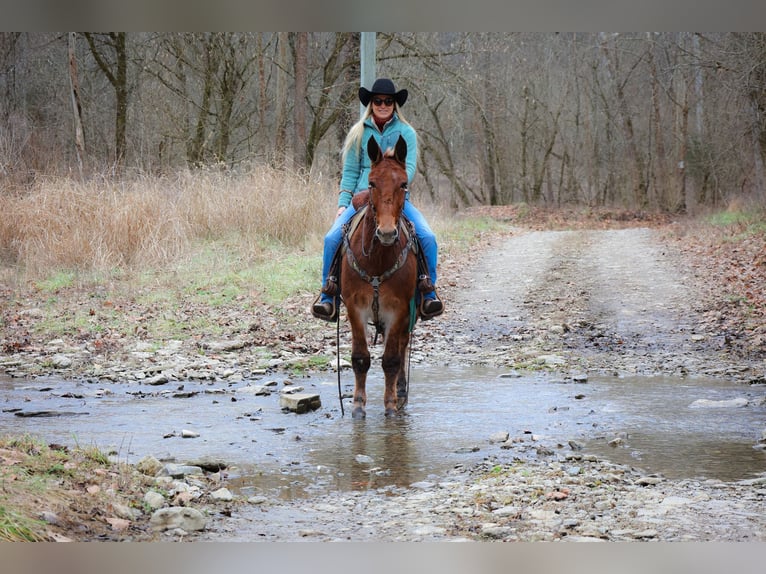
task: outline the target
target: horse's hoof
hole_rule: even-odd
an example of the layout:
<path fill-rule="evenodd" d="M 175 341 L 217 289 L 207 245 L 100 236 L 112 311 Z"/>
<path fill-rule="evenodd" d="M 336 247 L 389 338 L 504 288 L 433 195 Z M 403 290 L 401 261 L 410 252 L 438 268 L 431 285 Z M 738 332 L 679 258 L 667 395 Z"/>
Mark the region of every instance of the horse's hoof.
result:
<path fill-rule="evenodd" d="M 398 413 L 399 412 L 395 409 L 392 409 L 390 408 L 385 410 L 385 416 L 388 417 L 392 417 L 397 415 Z"/>
<path fill-rule="evenodd" d="M 358 407 L 352 410 L 352 418 L 355 419 L 363 419 L 366 417 L 366 413 L 364 409 L 360 407 Z"/>

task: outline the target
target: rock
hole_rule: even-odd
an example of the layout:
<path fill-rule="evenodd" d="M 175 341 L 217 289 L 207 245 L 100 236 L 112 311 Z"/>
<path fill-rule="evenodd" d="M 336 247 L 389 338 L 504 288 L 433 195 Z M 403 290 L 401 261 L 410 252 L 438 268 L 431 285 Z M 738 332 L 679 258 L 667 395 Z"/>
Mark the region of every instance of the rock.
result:
<path fill-rule="evenodd" d="M 165 499 L 163 495 L 155 491 L 150 491 L 146 492 L 143 498 L 144 503 L 148 505 L 151 509 L 155 510 L 163 507 L 165 503 Z"/>
<path fill-rule="evenodd" d="M 61 521 L 58 515 L 51 511 L 42 511 L 39 516 L 40 519 L 49 524 L 54 525 L 60 525 Z"/>
<path fill-rule="evenodd" d="M 150 525 L 154 530 L 165 531 L 180 528 L 186 531 L 195 531 L 204 530 L 206 526 L 206 520 L 203 514 L 199 511 L 193 508 L 185 507 L 171 507 L 160 509 L 154 512 L 150 520 Z"/>
<path fill-rule="evenodd" d="M 197 466 L 179 464 L 171 463 L 167 463 L 161 471 L 162 474 L 176 478 L 182 478 L 188 475 L 196 475 L 203 474 L 203 469 Z"/>
<path fill-rule="evenodd" d="M 128 520 L 133 520 L 140 515 L 140 511 L 138 510 L 122 504 L 114 503 L 112 506 L 113 511 L 117 517 Z"/>
<path fill-rule="evenodd" d="M 509 433 L 505 431 L 500 431 L 493 434 L 489 437 L 489 443 L 503 443 L 507 441 L 509 437 Z"/>
<path fill-rule="evenodd" d="M 162 385 L 168 383 L 169 379 L 165 374 L 159 374 L 143 380 L 143 384 L 155 386 Z"/>
<path fill-rule="evenodd" d="M 486 523 L 481 526 L 481 535 L 491 538 L 500 539 L 504 538 L 513 534 L 513 530 L 511 527 L 503 526 L 497 524 L 491 523 Z"/>
<path fill-rule="evenodd" d="M 204 457 L 204 458 L 188 460 L 186 464 L 193 466 L 199 467 L 208 472 L 218 472 L 229 467 L 228 463 L 223 460 L 210 457 Z"/>
<path fill-rule="evenodd" d="M 131 524 L 130 520 L 122 518 L 116 517 L 108 517 L 104 519 L 111 526 L 112 530 L 119 532 L 126 530 Z"/>
<path fill-rule="evenodd" d="M 741 408 L 749 405 L 749 400 L 743 397 L 733 398 L 735 399 L 723 400 L 717 400 L 699 399 L 693 402 L 690 406 L 690 408 L 706 408 L 710 409 L 715 408 Z"/>
<path fill-rule="evenodd" d="M 238 350 L 244 348 L 247 344 L 245 341 L 236 339 L 235 340 L 209 341 L 200 343 L 201 348 L 215 352 L 225 352 Z"/>
<path fill-rule="evenodd" d="M 572 378 L 573 382 L 581 384 L 589 382 L 588 381 L 588 376 L 585 374 L 576 374 L 572 376 Z"/>
<path fill-rule="evenodd" d="M 182 429 L 181 434 L 182 438 L 197 438 L 201 435 L 198 432 L 187 429 Z"/>
<path fill-rule="evenodd" d="M 221 488 L 210 493 L 210 497 L 214 500 L 221 501 L 230 501 L 234 499 L 234 495 L 226 488 Z"/>
<path fill-rule="evenodd" d="M 55 354 L 51 360 L 51 364 L 53 368 L 62 369 L 68 368 L 72 366 L 73 360 L 69 357 L 65 355 L 59 354 Z"/>
<path fill-rule="evenodd" d="M 646 486 L 657 485 L 664 480 L 660 477 L 649 476 L 645 476 L 636 480 L 635 484 L 642 486 Z"/>
<path fill-rule="evenodd" d="M 500 508 L 493 510 L 492 514 L 500 517 L 517 518 L 521 516 L 521 511 L 520 507 L 516 506 L 508 505 L 510 506 L 504 506 Z"/>
<path fill-rule="evenodd" d="M 257 396 L 267 396 L 271 394 L 271 390 L 265 385 L 247 385 L 236 390 L 237 393 L 250 394 Z"/>
<path fill-rule="evenodd" d="M 293 394 L 282 394 L 280 397 L 280 408 L 300 414 L 306 413 L 310 410 L 315 410 L 321 407 L 321 400 L 319 394 L 305 393 L 297 393 Z"/>
<path fill-rule="evenodd" d="M 154 457 L 149 454 L 141 459 L 136 464 L 136 469 L 143 474 L 150 476 L 156 476 L 163 468 L 162 463 Z"/>
<path fill-rule="evenodd" d="M 538 356 L 536 360 L 539 364 L 543 364 L 547 366 L 558 366 L 566 364 L 566 359 L 558 355 L 552 354 Z"/>

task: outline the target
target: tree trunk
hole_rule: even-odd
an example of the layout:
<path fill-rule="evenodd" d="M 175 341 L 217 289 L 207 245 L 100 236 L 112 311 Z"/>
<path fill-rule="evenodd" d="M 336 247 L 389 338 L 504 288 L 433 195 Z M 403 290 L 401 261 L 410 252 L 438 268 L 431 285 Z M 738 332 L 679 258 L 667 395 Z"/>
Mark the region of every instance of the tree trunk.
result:
<path fill-rule="evenodd" d="M 127 80 L 127 59 L 126 32 L 111 32 L 107 34 L 84 33 L 92 54 L 97 64 L 115 91 L 115 165 L 123 163 L 126 149 L 126 136 L 129 92 Z M 102 46 L 108 47 L 113 53 L 114 62 L 110 63 L 110 56 L 102 51 Z M 101 46 L 96 40 L 101 40 Z"/>
<path fill-rule="evenodd" d="M 632 115 L 631 117 L 628 100 L 623 88 L 623 83 L 618 76 L 619 68 L 616 58 L 612 53 L 606 37 L 602 33 L 601 37 L 600 48 L 604 56 L 604 70 L 611 82 L 617 102 L 617 108 L 625 140 L 626 149 L 632 173 L 632 196 L 628 201 L 635 207 L 645 205 L 646 199 L 646 184 L 642 157 L 639 151 L 634 129 Z"/>
<path fill-rule="evenodd" d="M 294 68 L 295 78 L 293 120 L 294 135 L 293 154 L 294 167 L 299 170 L 305 169 L 309 163 L 306 154 L 307 147 L 306 136 L 306 108 L 308 99 L 307 95 L 308 37 L 308 32 L 297 32 L 295 36 L 295 55 Z"/>
<path fill-rule="evenodd" d="M 274 166 L 280 168 L 285 166 L 287 142 L 287 105 L 288 89 L 287 85 L 288 53 L 288 32 L 279 32 L 277 40 L 277 55 L 278 65 L 276 71 L 276 90 L 275 99 L 276 103 L 274 145 Z"/>
<path fill-rule="evenodd" d="M 75 144 L 76 155 L 79 173 L 81 180 L 83 177 L 83 157 L 85 149 L 83 128 L 82 125 L 82 110 L 78 77 L 78 70 L 76 56 L 76 33 L 70 32 L 68 35 L 68 65 L 71 93 L 71 98 L 73 109 Z"/>

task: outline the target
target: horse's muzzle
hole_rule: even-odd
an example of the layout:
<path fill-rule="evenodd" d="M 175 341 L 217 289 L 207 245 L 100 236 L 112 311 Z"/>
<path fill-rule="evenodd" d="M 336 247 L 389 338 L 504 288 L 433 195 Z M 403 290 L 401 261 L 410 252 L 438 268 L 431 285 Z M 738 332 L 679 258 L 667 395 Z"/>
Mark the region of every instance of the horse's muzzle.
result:
<path fill-rule="evenodd" d="M 391 246 L 397 241 L 399 236 L 399 231 L 397 226 L 390 230 L 384 231 L 379 226 L 376 230 L 376 236 L 383 246 Z"/>

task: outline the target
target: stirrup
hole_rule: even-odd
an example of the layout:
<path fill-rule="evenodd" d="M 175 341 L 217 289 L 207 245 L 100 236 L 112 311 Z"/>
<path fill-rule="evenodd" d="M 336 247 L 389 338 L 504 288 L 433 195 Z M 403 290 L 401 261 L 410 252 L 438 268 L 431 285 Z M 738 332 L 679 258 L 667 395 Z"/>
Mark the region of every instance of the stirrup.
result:
<path fill-rule="evenodd" d="M 311 308 L 312 315 L 316 318 L 331 322 L 337 322 L 339 314 L 338 306 L 334 298 L 329 301 L 321 302 L 321 293 L 314 301 Z M 331 305 L 331 312 L 329 315 L 319 311 L 327 304 Z"/>
<path fill-rule="evenodd" d="M 428 299 L 422 298 L 418 309 L 421 320 L 429 320 L 440 315 L 444 313 L 444 305 L 443 301 L 439 298 L 437 294 L 435 299 Z M 438 310 L 430 312 L 426 312 L 425 307 L 427 301 L 431 301 L 433 300 L 437 301 L 442 304 Z"/>

